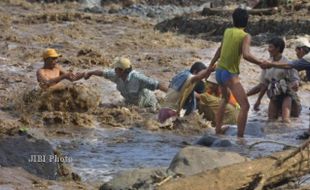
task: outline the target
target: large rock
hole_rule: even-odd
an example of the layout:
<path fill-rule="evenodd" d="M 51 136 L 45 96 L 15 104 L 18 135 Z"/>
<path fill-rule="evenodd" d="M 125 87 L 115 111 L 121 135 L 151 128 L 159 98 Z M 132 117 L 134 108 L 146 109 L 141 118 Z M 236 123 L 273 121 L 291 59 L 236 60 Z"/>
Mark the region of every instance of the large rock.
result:
<path fill-rule="evenodd" d="M 166 177 L 167 176 L 165 170 L 166 169 L 160 169 L 156 168 L 154 169 L 137 169 L 129 171 L 121 172 L 110 181 L 104 184 L 100 187 L 100 190 L 120 190 L 139 189 L 150 189 L 152 185 L 153 184 L 160 181 Z"/>
<path fill-rule="evenodd" d="M 58 175 L 59 160 L 49 159 L 52 158 L 56 158 L 53 150 L 51 145 L 47 141 L 43 140 L 39 140 L 34 138 L 29 137 L 25 135 L 25 136 L 8 137 L 0 138 L 0 167 L 20 167 L 24 168 L 28 172 L 46 179 L 56 179 Z M 45 158 L 45 160 L 42 159 Z"/>
<path fill-rule="evenodd" d="M 195 175 L 193 174 L 199 173 L 203 171 L 212 169 L 232 164 L 237 163 L 243 162 L 248 160 L 247 158 L 239 155 L 239 154 L 231 152 L 222 152 L 205 147 L 189 146 L 182 149 L 173 159 L 169 167 L 172 172 L 186 176 Z"/>
<path fill-rule="evenodd" d="M 38 177 L 29 173 L 23 169 L 19 167 L 12 167 L 8 168 L 3 166 L 0 170 L 0 189 L 3 190 L 11 190 L 20 189 L 24 190 L 43 189 L 55 189 L 78 190 L 76 189 L 83 190 L 87 190 L 94 189 L 96 188 L 89 185 L 90 184 L 85 185 L 80 183 L 81 182 L 69 181 L 58 181 L 46 180 Z"/>

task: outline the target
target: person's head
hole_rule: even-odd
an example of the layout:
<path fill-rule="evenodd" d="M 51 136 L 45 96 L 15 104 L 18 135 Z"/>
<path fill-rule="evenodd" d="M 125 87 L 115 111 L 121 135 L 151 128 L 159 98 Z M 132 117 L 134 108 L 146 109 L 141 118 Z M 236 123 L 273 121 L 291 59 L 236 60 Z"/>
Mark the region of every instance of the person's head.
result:
<path fill-rule="evenodd" d="M 130 60 L 126 58 L 120 57 L 122 58 L 117 58 L 114 60 L 114 64 L 113 64 L 115 71 L 116 75 L 121 78 L 126 78 L 128 75 L 132 70 L 132 66 Z"/>
<path fill-rule="evenodd" d="M 239 8 L 238 8 L 236 9 L 235 9 L 232 15 L 233 21 L 234 26 L 240 28 L 245 28 L 247 26 L 248 20 L 248 16 L 249 18 L 247 10 Z"/>
<path fill-rule="evenodd" d="M 57 58 L 61 56 L 61 55 L 57 53 L 55 49 L 48 48 L 45 50 L 44 51 L 42 55 L 44 62 L 45 67 L 53 68 L 56 64 L 56 62 Z"/>
<path fill-rule="evenodd" d="M 275 37 L 271 39 L 268 42 L 268 51 L 271 57 L 275 57 L 282 54 L 284 50 L 285 46 L 285 43 L 283 39 L 279 37 Z"/>
<path fill-rule="evenodd" d="M 204 69 L 208 68 L 206 66 L 206 65 L 201 62 L 196 62 L 191 66 L 190 71 L 192 74 L 196 74 L 203 70 Z"/>
<path fill-rule="evenodd" d="M 308 39 L 306 38 L 298 38 L 300 39 L 296 40 L 296 46 L 295 50 L 296 52 L 296 56 L 300 59 L 304 57 L 304 56 L 310 52 L 310 44 Z"/>

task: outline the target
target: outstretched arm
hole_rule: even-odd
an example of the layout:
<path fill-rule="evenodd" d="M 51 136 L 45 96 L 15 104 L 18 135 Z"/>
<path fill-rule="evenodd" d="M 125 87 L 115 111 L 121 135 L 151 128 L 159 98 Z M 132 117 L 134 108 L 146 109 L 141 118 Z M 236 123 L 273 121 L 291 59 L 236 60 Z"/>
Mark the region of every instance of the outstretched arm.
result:
<path fill-rule="evenodd" d="M 222 43 L 219 48 L 217 50 L 214 56 L 211 61 L 208 69 L 212 70 L 213 68 L 214 70 L 214 66 L 216 62 L 217 62 L 220 57 L 222 45 Z"/>
<path fill-rule="evenodd" d="M 39 83 L 39 85 L 43 88 L 47 88 L 56 84 L 65 79 L 72 80 L 70 79 L 74 76 L 73 75 L 72 73 L 66 73 L 59 76 L 55 78 L 51 79 L 47 79 L 42 72 L 42 70 L 38 70 L 36 74 L 37 76 L 37 80 Z"/>
<path fill-rule="evenodd" d="M 95 71 L 90 71 L 84 74 L 84 78 L 85 80 L 89 79 L 92 75 L 99 76 L 103 76 L 104 72 L 103 74 L 103 71 L 97 70 L 93 70 Z"/>
<path fill-rule="evenodd" d="M 201 71 L 196 75 L 191 78 L 191 82 L 193 83 L 201 80 L 204 78 L 206 78 L 207 79 L 212 72 L 213 72 L 215 68 L 215 64 L 220 57 L 222 45 L 222 43 L 219 48 L 217 50 L 213 58 L 212 59 L 208 68 Z"/>
<path fill-rule="evenodd" d="M 158 89 L 164 92 L 167 92 L 168 91 L 168 87 L 167 86 L 160 82 L 159 81 Z"/>
<path fill-rule="evenodd" d="M 273 62 L 269 64 L 271 67 L 282 68 L 289 69 L 293 68 L 292 65 L 289 64 L 284 62 Z"/>
<path fill-rule="evenodd" d="M 262 61 L 258 60 L 256 57 L 251 54 L 250 49 L 251 40 L 251 36 L 249 34 L 247 35 L 246 35 L 243 41 L 242 48 L 242 50 L 243 58 L 248 61 L 255 64 L 260 65 L 262 64 Z"/>

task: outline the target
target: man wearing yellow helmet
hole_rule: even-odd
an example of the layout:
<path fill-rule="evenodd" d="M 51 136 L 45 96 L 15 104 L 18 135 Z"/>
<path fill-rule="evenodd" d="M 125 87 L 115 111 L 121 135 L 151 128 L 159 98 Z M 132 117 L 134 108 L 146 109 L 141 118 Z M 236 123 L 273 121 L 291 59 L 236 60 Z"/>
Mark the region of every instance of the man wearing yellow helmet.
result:
<path fill-rule="evenodd" d="M 113 65 L 114 69 L 100 70 L 91 71 L 87 73 L 85 73 L 84 78 L 89 79 L 92 75 L 101 76 L 112 81 L 112 82 L 116 83 L 117 89 L 121 94 L 124 98 L 126 103 L 131 104 L 137 105 L 141 107 L 151 107 L 156 110 L 158 104 L 157 100 L 155 96 L 151 91 L 158 89 L 165 92 L 168 90 L 163 84 L 156 80 L 136 71 L 132 69 L 132 66 L 130 60 L 126 58 L 116 58 Z"/>
<path fill-rule="evenodd" d="M 57 58 L 61 56 L 61 55 L 57 53 L 55 49 L 54 49 L 49 48 L 44 51 L 42 56 L 44 61 L 44 66 L 37 71 L 37 79 L 39 83 L 39 86 L 43 89 L 45 89 L 53 87 L 53 88 L 58 86 L 59 82 L 65 79 L 69 80 L 70 81 L 75 81 L 80 79 L 83 78 L 84 74 L 80 73 L 74 74 L 70 72 L 65 72 L 57 62 Z"/>

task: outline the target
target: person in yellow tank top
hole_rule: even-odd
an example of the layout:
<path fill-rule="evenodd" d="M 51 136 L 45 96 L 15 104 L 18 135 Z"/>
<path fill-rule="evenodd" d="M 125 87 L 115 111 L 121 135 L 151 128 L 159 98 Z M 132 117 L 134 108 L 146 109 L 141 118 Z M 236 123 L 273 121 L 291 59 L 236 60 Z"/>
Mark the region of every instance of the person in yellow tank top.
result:
<path fill-rule="evenodd" d="M 239 67 L 241 56 L 246 60 L 257 65 L 261 65 L 266 62 L 258 59 L 250 53 L 251 36 L 243 30 L 246 28 L 248 20 L 248 14 L 246 10 L 240 8 L 236 8 L 232 14 L 234 27 L 225 30 L 223 39 L 221 44 L 210 63 L 208 70 L 211 72 L 214 65 L 217 61 L 219 59 L 216 69 L 216 79 L 221 88 L 222 95 L 222 99 L 220 107 L 217 112 L 216 117 L 216 134 L 222 134 L 226 131 L 222 128 L 223 115 L 225 108 L 229 101 L 230 93 L 231 91 L 237 101 L 240 106 L 240 111 L 238 115 L 237 123 L 238 129 L 237 137 L 243 137 L 246 125 L 249 108 L 250 106 L 244 89 L 240 82 L 239 76 Z"/>

